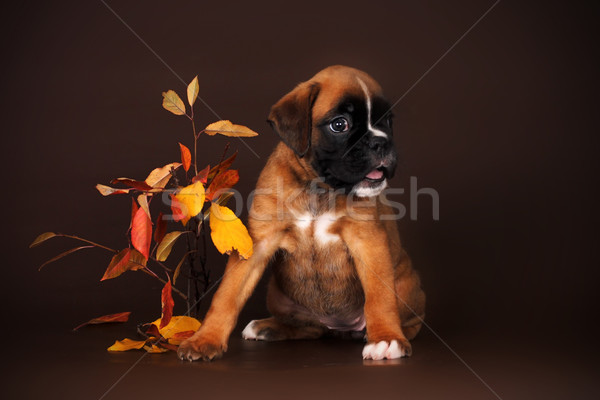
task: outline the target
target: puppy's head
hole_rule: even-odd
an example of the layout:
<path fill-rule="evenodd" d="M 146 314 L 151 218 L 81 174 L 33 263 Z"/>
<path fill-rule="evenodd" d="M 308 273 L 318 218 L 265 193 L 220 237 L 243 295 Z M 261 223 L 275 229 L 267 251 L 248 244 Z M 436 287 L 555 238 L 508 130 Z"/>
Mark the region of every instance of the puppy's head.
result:
<path fill-rule="evenodd" d="M 298 157 L 303 158 L 326 183 L 335 189 L 342 189 L 348 193 L 353 193 L 360 197 L 377 196 L 387 185 L 387 179 L 392 178 L 396 165 L 397 157 L 392 140 L 392 116 L 389 103 L 383 97 L 381 88 L 374 79 L 364 72 L 344 66 L 332 66 L 323 70 L 308 81 L 302 83 L 276 103 L 272 108 L 268 119 L 274 129 L 286 144 L 295 152 Z"/>

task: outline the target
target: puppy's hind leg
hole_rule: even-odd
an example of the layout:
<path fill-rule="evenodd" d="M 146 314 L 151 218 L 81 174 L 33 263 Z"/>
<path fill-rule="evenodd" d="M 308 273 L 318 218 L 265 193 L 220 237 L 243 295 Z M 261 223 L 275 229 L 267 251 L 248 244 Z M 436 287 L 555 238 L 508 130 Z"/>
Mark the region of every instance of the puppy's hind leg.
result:
<path fill-rule="evenodd" d="M 295 339 L 315 339 L 321 337 L 327 329 L 321 326 L 310 325 L 298 326 L 285 324 L 281 322 L 274 317 L 264 319 L 251 321 L 242 332 L 242 337 L 247 340 L 253 340 L 276 341 Z"/>
<path fill-rule="evenodd" d="M 321 337 L 328 329 L 319 322 L 306 308 L 295 303 L 287 296 L 282 292 L 273 278 L 269 282 L 267 297 L 267 307 L 273 316 L 265 319 L 251 321 L 242 332 L 243 339 L 254 340 L 276 341 L 294 339 L 315 339 Z"/>

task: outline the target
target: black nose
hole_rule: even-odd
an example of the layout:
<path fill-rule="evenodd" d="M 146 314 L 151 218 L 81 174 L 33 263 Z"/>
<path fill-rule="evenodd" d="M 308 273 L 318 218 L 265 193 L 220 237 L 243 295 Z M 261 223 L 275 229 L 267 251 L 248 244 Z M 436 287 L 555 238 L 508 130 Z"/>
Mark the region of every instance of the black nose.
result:
<path fill-rule="evenodd" d="M 388 138 L 379 137 L 375 136 L 369 139 L 369 144 L 368 144 L 370 149 L 377 153 L 382 153 L 387 147 L 389 143 L 387 139 Z"/>

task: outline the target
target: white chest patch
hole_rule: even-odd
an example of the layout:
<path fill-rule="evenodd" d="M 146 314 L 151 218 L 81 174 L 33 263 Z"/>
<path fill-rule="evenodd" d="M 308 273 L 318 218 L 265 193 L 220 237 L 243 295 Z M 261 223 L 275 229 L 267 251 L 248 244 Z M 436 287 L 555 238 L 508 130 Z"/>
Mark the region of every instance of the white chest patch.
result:
<path fill-rule="evenodd" d="M 339 241 L 340 239 L 339 235 L 330 232 L 330 229 L 337 219 L 334 213 L 325 213 L 314 218 L 307 214 L 302 215 L 296 220 L 295 225 L 303 231 L 307 232 L 312 227 L 310 230 L 314 236 L 314 239 L 320 244 L 325 245 L 334 242 Z"/>

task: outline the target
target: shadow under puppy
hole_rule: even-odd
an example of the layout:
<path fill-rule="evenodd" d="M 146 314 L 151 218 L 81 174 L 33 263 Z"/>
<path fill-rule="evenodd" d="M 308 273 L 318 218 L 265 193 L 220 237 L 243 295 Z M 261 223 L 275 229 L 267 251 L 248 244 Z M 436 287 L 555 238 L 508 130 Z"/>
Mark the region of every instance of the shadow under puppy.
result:
<path fill-rule="evenodd" d="M 420 330 L 424 316 L 425 298 L 418 276 L 401 244 L 393 210 L 381 195 L 395 169 L 397 156 L 392 141 L 392 119 L 389 103 L 384 99 L 380 85 L 365 72 L 343 66 L 331 66 L 300 84 L 272 107 L 268 120 L 282 139 L 270 157 L 259 178 L 249 217 L 249 231 L 254 243 L 254 252 L 247 260 L 234 253 L 230 256 L 223 278 L 201 327 L 194 335 L 179 346 L 178 356 L 186 360 L 209 360 L 219 357 L 226 351 L 229 336 L 236 324 L 239 313 L 268 265 L 272 265 L 273 275 L 268 287 L 267 306 L 273 317 L 250 322 L 243 332 L 244 339 L 275 340 L 318 338 L 330 330 L 366 332 L 367 343 L 362 354 L 364 359 L 392 359 L 411 355 L 410 341 Z"/>

